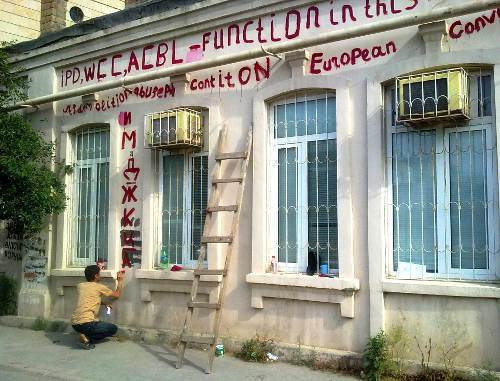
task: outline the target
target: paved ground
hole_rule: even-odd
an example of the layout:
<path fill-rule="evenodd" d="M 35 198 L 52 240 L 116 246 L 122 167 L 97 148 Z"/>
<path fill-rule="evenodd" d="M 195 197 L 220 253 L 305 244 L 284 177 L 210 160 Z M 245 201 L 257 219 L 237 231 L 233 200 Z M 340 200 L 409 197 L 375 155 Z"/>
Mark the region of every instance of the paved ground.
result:
<path fill-rule="evenodd" d="M 86 351 L 77 347 L 77 336 L 70 334 L 37 332 L 30 330 L 0 326 L 0 381 L 41 381 L 82 380 L 121 380 L 160 380 L 164 381 L 175 380 L 189 381 L 194 380 L 229 380 L 256 380 L 260 381 L 301 380 L 314 381 L 318 380 L 353 381 L 357 379 L 331 373 L 316 371 L 283 363 L 261 364 L 247 363 L 235 358 L 228 356 L 215 359 L 214 372 L 210 375 L 204 374 L 203 367 L 206 362 L 206 352 L 191 350 L 186 351 L 186 360 L 182 370 L 175 369 L 176 354 L 172 349 L 161 346 L 148 345 L 127 341 L 122 342 L 110 341 L 98 344 L 94 350 Z"/>

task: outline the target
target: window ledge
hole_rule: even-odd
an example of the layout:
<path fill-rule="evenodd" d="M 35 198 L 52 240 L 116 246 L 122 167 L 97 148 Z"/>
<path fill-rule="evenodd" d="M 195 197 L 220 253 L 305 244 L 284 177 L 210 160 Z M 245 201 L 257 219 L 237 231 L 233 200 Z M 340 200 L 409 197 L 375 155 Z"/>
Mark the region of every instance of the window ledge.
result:
<path fill-rule="evenodd" d="M 64 269 L 53 269 L 50 271 L 50 275 L 56 277 L 84 277 L 84 268 L 66 268 Z M 114 272 L 111 270 L 103 270 L 100 272 L 101 278 L 114 278 Z"/>
<path fill-rule="evenodd" d="M 383 292 L 392 293 L 417 294 L 424 295 L 446 296 L 457 297 L 482 298 L 487 298 L 500 299 L 500 284 L 488 283 L 475 283 L 459 281 L 415 280 L 385 279 L 382 283 Z"/>
<path fill-rule="evenodd" d="M 135 278 L 146 281 L 140 283 L 140 297 L 143 302 L 152 302 L 152 292 L 168 292 L 189 294 L 191 291 L 191 282 L 194 278 L 193 274 L 193 270 L 186 270 L 176 271 L 151 269 L 151 270 L 138 269 L 135 273 Z M 205 294 L 209 296 L 209 300 L 212 298 L 211 293 L 219 283 L 221 276 L 213 275 L 205 275 L 200 277 L 200 287 L 198 291 L 199 294 Z M 155 282 L 158 280 L 166 281 L 168 282 Z M 156 281 L 154 282 L 146 282 L 149 280 Z"/>
<path fill-rule="evenodd" d="M 294 274 L 249 273 L 246 277 L 246 281 L 252 285 L 251 307 L 258 309 L 263 309 L 264 305 L 263 298 L 289 299 L 327 303 L 340 304 L 340 308 L 341 316 L 350 318 L 354 318 L 354 292 L 360 289 L 359 280 L 354 278 L 332 278 Z M 332 292 L 334 290 L 339 292 Z"/>
<path fill-rule="evenodd" d="M 184 269 L 180 271 L 160 270 L 150 269 L 152 270 L 137 269 L 134 276 L 138 279 L 165 280 L 190 281 L 194 280 L 193 269 Z M 216 282 L 220 281 L 221 276 L 217 275 L 204 275 L 200 277 L 200 281 L 205 282 Z"/>
<path fill-rule="evenodd" d="M 352 278 L 341 278 L 337 277 L 333 278 L 306 275 L 302 274 L 297 274 L 279 273 L 275 274 L 271 273 L 251 273 L 246 275 L 246 280 L 248 283 L 261 284 L 265 284 L 283 286 L 300 287 L 326 289 L 331 289 L 343 291 L 356 291 L 360 288 L 358 279 Z"/>

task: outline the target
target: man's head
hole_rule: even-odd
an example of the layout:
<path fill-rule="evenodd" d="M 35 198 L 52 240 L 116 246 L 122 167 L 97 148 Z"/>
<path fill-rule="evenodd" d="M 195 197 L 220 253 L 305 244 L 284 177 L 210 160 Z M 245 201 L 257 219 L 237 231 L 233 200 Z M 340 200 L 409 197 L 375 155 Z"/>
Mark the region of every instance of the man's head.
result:
<path fill-rule="evenodd" d="M 96 282 L 100 280 L 100 270 L 99 266 L 95 265 L 90 265 L 85 268 L 84 274 L 85 272 L 85 277 L 88 282 Z"/>

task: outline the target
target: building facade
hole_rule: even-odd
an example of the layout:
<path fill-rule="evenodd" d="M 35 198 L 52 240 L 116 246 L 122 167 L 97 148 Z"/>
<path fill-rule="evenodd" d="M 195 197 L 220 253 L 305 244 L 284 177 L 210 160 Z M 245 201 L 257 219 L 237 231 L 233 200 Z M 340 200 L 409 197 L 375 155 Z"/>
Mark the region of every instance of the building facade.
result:
<path fill-rule="evenodd" d="M 493 8 L 420 25 L 411 24 L 411 19 L 449 7 L 452 11 L 464 5 L 458 0 L 435 3 L 420 0 L 290 1 L 275 0 L 253 2 L 220 0 L 195 2 L 139 18 L 130 13 L 125 22 L 31 50 L 24 44 L 11 59 L 24 67 L 31 81 L 30 99 L 84 89 L 86 93 L 24 109 L 25 117 L 57 145 L 57 158 L 75 167 L 65 180 L 69 203 L 65 212 L 49 221 L 47 231 L 15 253 L 16 236 L 3 239 L 3 267 L 16 268 L 22 280 L 18 314 L 68 319 L 76 301 L 76 285 L 84 280 L 82 267 L 103 261 L 105 283 L 123 266 L 127 267 L 124 297 L 115 303 L 114 319 L 121 325 L 180 332 L 200 244 L 220 130 L 227 129 L 226 151 L 243 151 L 248 131 L 253 131 L 253 148 L 223 314 L 222 337 L 242 341 L 258 333 L 280 342 L 348 352 L 361 352 L 369 336 L 381 330 L 404 329 L 409 340 L 407 357 L 420 359 L 417 347 L 431 338 L 436 347 L 464 346 L 457 359 L 458 365 L 500 367 L 500 291 L 499 152 L 500 68 L 500 8 Z M 171 130 L 185 117 L 197 121 L 203 130 L 202 147 L 182 150 L 167 148 Z M 209 244 L 207 267 L 214 270 L 223 266 L 224 250 Z M 273 47 L 316 38 L 318 42 L 305 48 L 268 52 Z M 208 277 L 202 281 L 201 291 L 206 300 L 213 298 L 216 282 Z M 199 315 L 193 330 L 206 333 L 210 315 Z M 154 79 L 146 75 L 178 67 L 188 69 Z M 227 231 L 231 222 L 229 213 L 217 221 L 218 232 Z M 234 192 L 229 188 L 222 193 L 222 204 L 233 204 Z M 340 37 L 333 42 L 321 41 L 324 34 L 337 31 Z M 273 255 L 279 264 L 277 274 L 269 270 Z M 237 168 L 224 168 L 225 178 L 235 174 Z M 243 52 L 255 54 L 225 62 Z M 183 266 L 184 271 L 169 271 L 173 264 Z M 144 82 L 126 82 L 140 75 Z M 437 348 L 433 361 L 442 362 Z M 312 266 L 315 276 L 306 274 Z"/>

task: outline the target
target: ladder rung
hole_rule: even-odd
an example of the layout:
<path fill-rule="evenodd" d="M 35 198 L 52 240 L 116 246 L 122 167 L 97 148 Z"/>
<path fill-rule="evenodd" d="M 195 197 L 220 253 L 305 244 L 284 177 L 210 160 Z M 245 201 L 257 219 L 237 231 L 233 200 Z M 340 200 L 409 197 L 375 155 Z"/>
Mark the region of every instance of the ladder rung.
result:
<path fill-rule="evenodd" d="M 188 307 L 193 308 L 199 308 L 216 309 L 220 309 L 220 304 L 218 303 L 197 302 L 196 302 L 188 302 Z"/>
<path fill-rule="evenodd" d="M 213 184 L 224 183 L 240 183 L 242 182 L 242 178 L 240 177 L 236 177 L 238 178 L 223 178 L 213 179 L 212 182 Z"/>
<path fill-rule="evenodd" d="M 233 239 L 232 236 L 202 236 L 201 238 L 201 242 L 202 244 L 207 243 L 231 243 Z"/>
<path fill-rule="evenodd" d="M 216 156 L 216 160 L 220 160 L 237 159 L 245 159 L 247 155 L 247 153 L 245 152 L 234 152 L 230 153 L 220 153 Z"/>
<path fill-rule="evenodd" d="M 216 341 L 214 335 L 206 336 L 199 336 L 182 334 L 180 338 L 181 343 L 182 342 L 191 343 L 208 344 L 212 344 Z"/>
<path fill-rule="evenodd" d="M 226 275 L 226 270 L 222 269 L 223 270 L 213 269 L 215 270 L 205 269 L 196 269 L 194 270 L 194 274 L 195 276 L 208 275 Z"/>
<path fill-rule="evenodd" d="M 207 212 L 236 212 L 238 209 L 238 205 L 227 205 L 223 206 L 217 206 L 209 207 L 207 208 Z"/>

